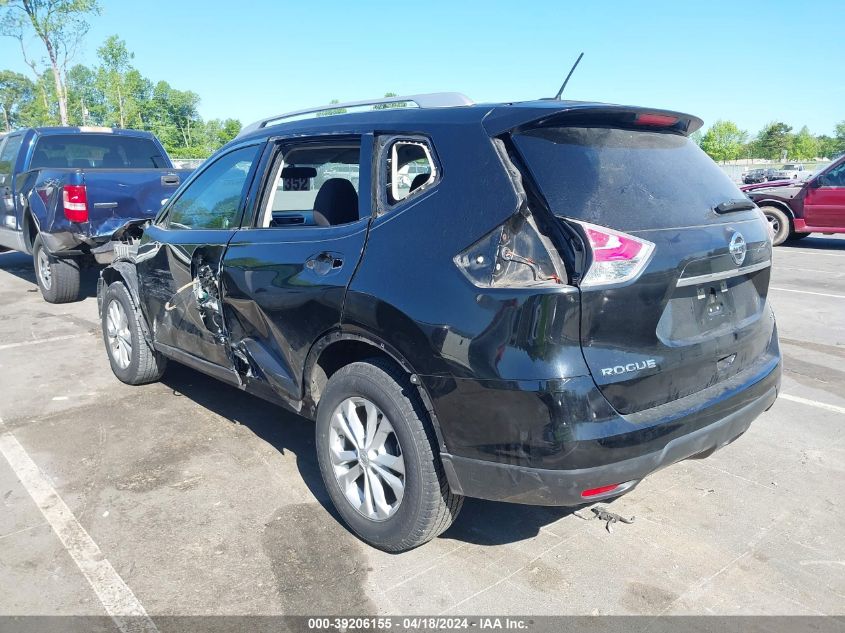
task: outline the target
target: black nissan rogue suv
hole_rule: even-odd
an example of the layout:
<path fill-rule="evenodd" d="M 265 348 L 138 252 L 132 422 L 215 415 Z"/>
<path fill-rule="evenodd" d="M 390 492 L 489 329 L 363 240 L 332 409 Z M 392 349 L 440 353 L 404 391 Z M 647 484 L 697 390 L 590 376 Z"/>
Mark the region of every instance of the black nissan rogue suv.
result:
<path fill-rule="evenodd" d="M 702 125 L 699 119 L 676 112 L 605 104 L 548 100 L 480 105 L 458 94 L 434 94 L 348 104 L 272 117 L 255 123 L 204 163 L 173 195 L 135 243 L 102 272 L 98 292 L 104 337 L 113 372 L 127 384 L 157 381 L 170 358 L 315 420 L 318 461 L 326 487 L 341 516 L 362 539 L 383 550 L 402 551 L 428 541 L 450 526 L 466 496 L 530 504 L 576 505 L 620 496 L 650 473 L 685 458 L 706 456 L 740 436 L 775 401 L 782 371 L 774 316 L 767 299 L 772 251 L 768 226 L 761 213 L 687 136 Z"/>

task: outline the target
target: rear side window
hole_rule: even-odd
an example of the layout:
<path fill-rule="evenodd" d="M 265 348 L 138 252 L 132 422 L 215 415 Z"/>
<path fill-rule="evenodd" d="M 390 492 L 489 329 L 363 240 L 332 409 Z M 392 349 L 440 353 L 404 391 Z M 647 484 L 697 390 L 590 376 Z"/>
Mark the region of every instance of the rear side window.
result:
<path fill-rule="evenodd" d="M 714 221 L 712 210 L 719 203 L 744 197 L 723 171 L 690 139 L 676 134 L 595 127 L 560 127 L 537 128 L 514 136 L 514 142 L 555 214 L 623 230 L 663 228 L 692 225 Z"/>
<path fill-rule="evenodd" d="M 384 173 L 386 179 L 385 186 L 386 199 L 389 205 L 394 205 L 433 184 L 439 176 L 428 140 L 420 137 L 393 139 L 385 148 L 383 155 L 386 162 Z"/>
<path fill-rule="evenodd" d="M 151 139 L 104 134 L 82 134 L 80 135 L 57 135 L 41 137 L 36 143 L 31 163 L 31 168 L 164 168 L 169 166 L 160 149 Z"/>

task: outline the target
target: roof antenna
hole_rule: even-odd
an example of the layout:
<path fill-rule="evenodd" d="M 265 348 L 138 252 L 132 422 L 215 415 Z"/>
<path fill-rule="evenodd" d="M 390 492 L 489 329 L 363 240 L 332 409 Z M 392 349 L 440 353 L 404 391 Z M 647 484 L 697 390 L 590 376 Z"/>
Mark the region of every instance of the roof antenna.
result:
<path fill-rule="evenodd" d="M 573 73 L 583 57 L 585 53 L 581 52 L 565 79 L 559 90 L 553 100 L 561 100 L 561 96 L 567 84 Z"/>

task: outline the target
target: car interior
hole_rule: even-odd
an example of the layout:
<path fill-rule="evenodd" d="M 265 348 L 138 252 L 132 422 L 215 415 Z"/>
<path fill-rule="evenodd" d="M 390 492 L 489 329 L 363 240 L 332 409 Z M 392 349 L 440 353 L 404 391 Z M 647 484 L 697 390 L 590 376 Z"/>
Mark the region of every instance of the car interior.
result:
<path fill-rule="evenodd" d="M 310 144 L 285 148 L 277 159 L 274 181 L 275 185 L 266 203 L 258 226 L 263 228 L 326 227 L 350 223 L 359 219 L 359 197 L 360 145 L 347 143 L 334 145 Z M 389 156 L 387 189 L 390 202 L 395 204 L 433 181 L 433 162 L 426 146 L 416 142 L 397 141 L 393 144 Z"/>
<path fill-rule="evenodd" d="M 310 145 L 287 147 L 281 152 L 275 167 L 274 187 L 267 201 L 259 226 L 265 228 L 288 228 L 304 226 L 333 226 L 350 223 L 359 219 L 358 188 L 360 160 L 360 145 L 345 143 L 341 145 Z"/>

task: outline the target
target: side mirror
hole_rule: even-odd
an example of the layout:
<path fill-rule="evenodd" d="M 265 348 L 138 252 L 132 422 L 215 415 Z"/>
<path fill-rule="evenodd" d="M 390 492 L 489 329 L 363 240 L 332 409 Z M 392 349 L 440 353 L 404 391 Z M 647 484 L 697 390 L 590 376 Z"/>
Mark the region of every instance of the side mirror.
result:
<path fill-rule="evenodd" d="M 825 177 L 822 175 L 810 181 L 809 186 L 812 188 L 818 188 L 824 186 L 825 182 L 824 184 Z"/>

